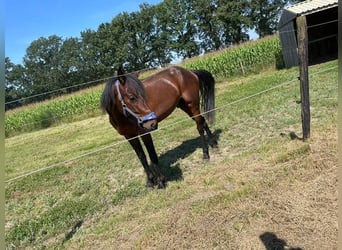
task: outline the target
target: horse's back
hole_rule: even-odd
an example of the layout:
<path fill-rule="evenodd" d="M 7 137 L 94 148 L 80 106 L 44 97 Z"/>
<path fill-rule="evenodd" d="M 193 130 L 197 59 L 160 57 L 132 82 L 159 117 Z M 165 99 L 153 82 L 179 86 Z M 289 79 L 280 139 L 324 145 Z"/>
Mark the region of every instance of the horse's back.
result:
<path fill-rule="evenodd" d="M 198 91 L 198 78 L 196 74 L 194 72 L 190 71 L 178 66 L 171 66 L 147 78 L 142 81 L 145 86 L 145 88 L 148 88 L 153 87 L 159 84 L 165 85 L 164 86 L 164 87 L 173 85 L 172 86 L 173 88 L 177 88 L 180 94 L 188 89 L 196 88 L 195 89 L 195 91 Z"/>
<path fill-rule="evenodd" d="M 178 66 L 171 66 L 153 75 L 148 77 L 143 80 L 142 81 L 144 85 L 148 85 L 153 84 L 157 81 L 161 81 L 164 82 L 166 81 L 174 83 L 172 84 L 177 84 L 183 80 L 183 77 L 186 70 Z"/>
<path fill-rule="evenodd" d="M 179 104 L 181 100 L 193 98 L 198 99 L 198 81 L 197 77 L 194 73 L 183 68 L 178 66 L 172 66 L 159 72 L 143 80 L 142 81 L 145 87 L 148 103 L 150 107 L 157 115 L 159 120 L 166 118 Z"/>

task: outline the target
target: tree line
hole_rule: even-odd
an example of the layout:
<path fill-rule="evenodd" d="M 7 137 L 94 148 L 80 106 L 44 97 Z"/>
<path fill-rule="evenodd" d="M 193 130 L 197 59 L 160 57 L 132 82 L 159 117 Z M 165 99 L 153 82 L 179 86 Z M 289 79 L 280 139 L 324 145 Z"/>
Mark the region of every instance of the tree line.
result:
<path fill-rule="evenodd" d="M 79 84 L 102 78 L 112 76 L 120 63 L 125 63 L 126 71 L 133 71 L 147 68 L 165 66 L 176 59 L 181 60 L 223 48 L 249 40 L 248 32 L 253 28 L 260 38 L 276 33 L 279 16 L 283 7 L 294 2 L 289 0 L 165 0 L 158 5 L 141 4 L 139 11 L 129 13 L 123 12 L 114 17 L 110 22 L 100 24 L 96 30 L 87 29 L 80 32 L 80 37 L 63 38 L 56 35 L 41 37 L 31 42 L 26 51 L 22 64 L 13 64 L 7 56 L 5 60 L 6 79 L 5 88 L 5 94 L 6 110 L 32 102 L 40 101 L 51 97 L 57 94 L 72 92 L 85 86 Z M 44 95 L 38 95 L 46 92 L 50 92 Z M 53 91 L 63 89 L 57 92 Z"/>

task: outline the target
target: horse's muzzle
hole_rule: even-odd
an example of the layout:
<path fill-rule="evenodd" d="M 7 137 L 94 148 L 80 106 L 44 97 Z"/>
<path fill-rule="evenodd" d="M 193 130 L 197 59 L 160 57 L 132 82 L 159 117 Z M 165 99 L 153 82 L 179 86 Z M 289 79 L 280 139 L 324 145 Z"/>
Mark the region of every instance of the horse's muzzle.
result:
<path fill-rule="evenodd" d="M 151 113 L 142 117 L 140 117 L 140 121 L 139 122 L 141 127 L 149 131 L 157 129 L 158 125 L 157 121 L 157 117 L 154 112 L 151 112 Z"/>

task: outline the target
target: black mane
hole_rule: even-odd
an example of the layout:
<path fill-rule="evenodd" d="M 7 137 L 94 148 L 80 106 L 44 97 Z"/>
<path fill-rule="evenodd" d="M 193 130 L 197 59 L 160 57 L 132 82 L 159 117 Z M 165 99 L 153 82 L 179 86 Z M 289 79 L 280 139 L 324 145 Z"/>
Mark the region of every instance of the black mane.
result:
<path fill-rule="evenodd" d="M 114 105 L 115 102 L 114 89 L 115 82 L 118 80 L 118 77 L 114 77 L 114 78 L 109 79 L 105 86 L 105 87 L 101 96 L 101 100 L 100 105 L 101 103 L 101 108 L 103 111 L 107 111 L 108 115 L 110 112 L 110 111 Z"/>
<path fill-rule="evenodd" d="M 136 77 L 132 75 L 127 75 L 125 84 L 126 84 L 128 88 L 133 89 L 135 90 L 137 95 L 144 99 L 146 99 L 146 95 L 144 87 L 141 81 Z"/>

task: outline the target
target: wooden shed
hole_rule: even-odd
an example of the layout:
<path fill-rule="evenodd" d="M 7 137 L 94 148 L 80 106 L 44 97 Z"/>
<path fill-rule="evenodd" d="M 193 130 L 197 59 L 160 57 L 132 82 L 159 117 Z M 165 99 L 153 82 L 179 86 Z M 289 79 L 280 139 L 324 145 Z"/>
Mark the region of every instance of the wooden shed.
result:
<path fill-rule="evenodd" d="M 279 32 L 285 66 L 290 67 L 298 65 L 297 42 L 297 35 L 296 18 L 299 16 L 305 16 L 307 24 L 308 44 L 308 56 L 309 64 L 313 64 L 337 58 L 338 50 L 338 0 L 309 0 L 284 8 L 279 23 Z"/>

